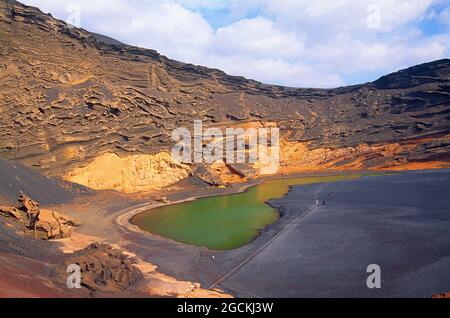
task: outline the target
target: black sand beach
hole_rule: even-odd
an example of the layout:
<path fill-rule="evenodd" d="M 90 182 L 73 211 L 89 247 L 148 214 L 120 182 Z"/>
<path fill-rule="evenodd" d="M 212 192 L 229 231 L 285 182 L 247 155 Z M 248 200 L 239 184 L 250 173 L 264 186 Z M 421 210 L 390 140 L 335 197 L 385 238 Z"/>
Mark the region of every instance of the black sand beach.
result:
<path fill-rule="evenodd" d="M 416 172 L 384 177 L 369 177 L 356 181 L 334 183 L 325 185 L 319 195 L 319 201 L 326 200 L 326 206 L 321 206 L 281 235 L 265 249 L 246 264 L 230 278 L 223 282 L 222 287 L 238 296 L 249 297 L 429 297 L 433 294 L 450 291 L 450 170 Z M 274 202 L 287 215 L 300 213 L 304 207 L 303 202 L 308 199 L 309 190 L 317 185 L 305 186 L 295 186 L 285 198 Z M 369 289 L 366 285 L 367 274 L 366 269 L 369 264 L 381 265 L 381 289 Z"/>

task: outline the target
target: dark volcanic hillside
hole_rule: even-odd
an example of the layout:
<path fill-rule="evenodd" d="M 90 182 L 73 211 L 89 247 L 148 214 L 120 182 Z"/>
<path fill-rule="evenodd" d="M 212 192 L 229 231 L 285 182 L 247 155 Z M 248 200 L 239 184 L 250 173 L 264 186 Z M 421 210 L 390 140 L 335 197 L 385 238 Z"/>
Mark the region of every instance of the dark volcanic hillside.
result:
<path fill-rule="evenodd" d="M 92 192 L 89 189 L 63 181 L 50 179 L 33 170 L 13 161 L 7 161 L 0 158 L 0 174 L 1 178 L 0 189 L 0 197 L 12 204 L 17 202 L 18 192 L 23 192 L 30 196 L 43 205 L 51 205 L 62 204 L 70 201 L 80 194 L 88 194 Z"/>
<path fill-rule="evenodd" d="M 169 184 L 187 176 L 191 168 L 171 162 L 162 152 L 171 148 L 170 134 L 175 127 L 190 126 L 195 118 L 211 125 L 253 124 L 275 122 L 283 131 L 282 165 L 285 172 L 310 170 L 384 168 L 399 166 L 410 167 L 444 167 L 450 160 L 450 59 L 442 60 L 417 66 L 383 77 L 372 83 L 328 90 L 318 89 L 297 89 L 266 85 L 239 77 L 229 76 L 221 71 L 170 60 L 154 51 L 107 41 L 84 30 L 72 28 L 34 8 L 11 1 L 0 0 L 0 158 L 15 159 L 29 166 L 34 166 L 51 176 L 60 176 L 96 188 L 112 188 L 129 191 L 146 189 L 162 180 Z M 120 176 L 113 180 L 105 181 L 105 174 Z M 103 171 L 108 164 L 117 170 Z"/>

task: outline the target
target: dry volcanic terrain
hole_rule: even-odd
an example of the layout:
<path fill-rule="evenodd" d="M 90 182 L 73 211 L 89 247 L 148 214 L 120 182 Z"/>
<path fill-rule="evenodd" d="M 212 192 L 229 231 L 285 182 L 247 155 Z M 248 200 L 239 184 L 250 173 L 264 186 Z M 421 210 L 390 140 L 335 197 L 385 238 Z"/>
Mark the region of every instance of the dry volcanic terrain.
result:
<path fill-rule="evenodd" d="M 227 293 L 200 284 L 174 271 L 163 273 L 152 263 L 152 255 L 139 256 L 139 247 L 148 244 L 149 239 L 130 226 L 124 216 L 172 201 L 240 191 L 265 179 L 259 164 L 239 165 L 224 161 L 207 164 L 186 164 L 174 160 L 171 155 L 173 130 L 182 127 L 192 128 L 195 120 L 202 120 L 204 127 L 280 128 L 280 168 L 273 177 L 300 174 L 332 174 L 337 172 L 438 169 L 450 167 L 450 58 L 411 67 L 382 77 L 374 82 L 331 89 L 297 88 L 268 85 L 241 77 L 227 75 L 222 71 L 172 60 L 153 50 L 130 46 L 67 24 L 37 9 L 12 0 L 0 0 L 0 206 L 0 296 L 39 297 L 89 296 L 228 297 Z M 83 273 L 90 273 L 81 290 L 69 291 L 65 285 L 65 266 L 70 263 L 82 264 Z M 208 254 L 205 250 L 179 244 L 171 249 L 172 263 L 181 249 L 194 256 Z"/>

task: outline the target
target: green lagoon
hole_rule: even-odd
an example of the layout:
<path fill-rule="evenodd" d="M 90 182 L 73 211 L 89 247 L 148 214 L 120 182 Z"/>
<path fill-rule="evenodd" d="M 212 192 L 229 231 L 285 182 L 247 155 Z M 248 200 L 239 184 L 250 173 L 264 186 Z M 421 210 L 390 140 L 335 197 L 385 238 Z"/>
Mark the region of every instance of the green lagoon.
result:
<path fill-rule="evenodd" d="M 265 203 L 268 200 L 282 197 L 288 192 L 289 186 L 307 184 L 333 182 L 360 178 L 363 175 L 345 175 L 341 176 L 307 177 L 269 180 L 260 185 L 255 186 L 242 193 L 203 198 L 193 201 L 159 207 L 132 217 L 132 223 L 144 230 L 183 243 L 198 246 L 206 247 L 213 250 L 227 250 L 237 248 L 248 243 L 258 236 L 265 227 L 279 219 L 278 211 Z"/>

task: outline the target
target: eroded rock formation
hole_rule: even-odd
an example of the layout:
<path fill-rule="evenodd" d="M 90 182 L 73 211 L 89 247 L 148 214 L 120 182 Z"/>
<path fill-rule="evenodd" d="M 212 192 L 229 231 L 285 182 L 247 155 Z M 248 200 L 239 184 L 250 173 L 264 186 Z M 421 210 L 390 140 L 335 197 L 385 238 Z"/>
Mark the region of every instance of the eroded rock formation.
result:
<path fill-rule="evenodd" d="M 88 289 L 91 294 L 98 292 L 111 293 L 123 291 L 132 286 L 143 278 L 143 274 L 137 267 L 133 265 L 133 260 L 119 250 L 106 244 L 94 243 L 83 249 L 67 257 L 63 264 L 55 266 L 54 275 L 59 283 L 66 284 L 68 275 L 67 272 L 68 265 L 75 264 L 79 266 L 81 274 L 81 286 Z"/>
<path fill-rule="evenodd" d="M 192 127 L 193 119 L 201 119 L 207 127 L 275 123 L 281 130 L 281 136 L 286 148 L 282 149 L 284 172 L 350 168 L 435 167 L 448 166 L 450 159 L 449 123 L 450 101 L 450 60 L 446 59 L 420 65 L 385 76 L 372 83 L 332 89 L 303 89 L 267 85 L 240 77 L 230 76 L 220 71 L 170 60 L 154 51 L 122 44 L 77 28 L 72 28 L 37 9 L 12 1 L 0 0 L 0 158 L 15 159 L 27 165 L 37 167 L 47 175 L 67 178 L 98 189 L 109 188 L 131 192 L 167 185 L 189 174 L 185 167 L 168 163 L 162 156 L 172 148 L 171 131 L 178 127 Z M 109 178 L 105 178 L 101 162 L 119 162 Z"/>
<path fill-rule="evenodd" d="M 17 208 L 13 207 L 5 206 L 0 206 L 0 215 L 4 216 L 5 217 L 10 217 L 14 218 L 18 220 L 21 220 L 23 216 L 22 213 L 19 212 Z"/>
<path fill-rule="evenodd" d="M 40 209 L 38 203 L 22 193 L 20 192 L 17 207 L 0 207 L 0 215 L 6 217 L 11 217 L 20 225 L 18 229 L 25 233 L 21 227 L 26 228 L 29 234 L 33 235 L 37 238 L 45 239 L 45 240 L 69 237 L 72 233 L 74 228 L 80 225 L 80 222 L 72 218 L 63 215 L 54 211 L 44 209 Z"/>

